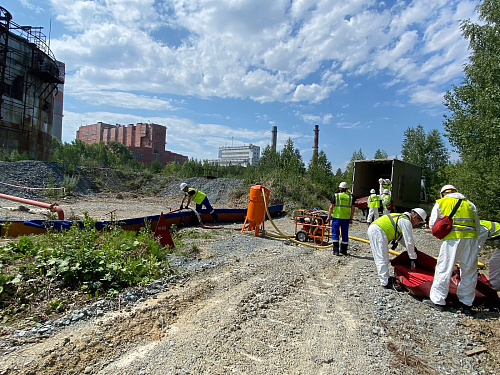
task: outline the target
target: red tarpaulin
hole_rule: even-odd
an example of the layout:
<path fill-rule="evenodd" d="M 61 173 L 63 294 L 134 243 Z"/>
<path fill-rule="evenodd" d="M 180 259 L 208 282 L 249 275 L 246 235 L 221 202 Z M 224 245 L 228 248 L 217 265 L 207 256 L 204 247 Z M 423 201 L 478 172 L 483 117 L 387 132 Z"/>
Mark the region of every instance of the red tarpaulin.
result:
<path fill-rule="evenodd" d="M 414 272 L 410 271 L 410 260 L 406 251 L 404 251 L 390 262 L 394 266 L 395 272 L 395 276 L 399 285 L 405 288 L 412 294 L 420 298 L 429 298 L 431 288 L 434 277 L 434 273 L 437 260 L 427 254 L 417 251 L 417 263 Z M 474 306 L 484 305 L 487 306 L 493 306 L 499 304 L 499 298 L 497 292 L 492 289 L 488 281 L 484 275 L 478 273 L 478 279 L 476 287 L 475 299 L 473 303 Z M 460 280 L 460 273 L 458 267 L 455 265 L 450 282 L 449 292 L 446 300 L 448 305 L 454 305 L 458 304 L 458 299 L 456 295 L 457 287 Z"/>

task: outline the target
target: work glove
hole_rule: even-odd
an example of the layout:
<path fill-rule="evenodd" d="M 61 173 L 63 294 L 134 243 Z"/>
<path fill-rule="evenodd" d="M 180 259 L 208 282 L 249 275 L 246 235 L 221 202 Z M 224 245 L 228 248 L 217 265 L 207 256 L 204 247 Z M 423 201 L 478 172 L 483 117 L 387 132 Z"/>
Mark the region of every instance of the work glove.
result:
<path fill-rule="evenodd" d="M 398 244 L 398 242 L 394 240 L 390 242 L 391 246 L 391 250 L 395 250 L 397 248 Z"/>

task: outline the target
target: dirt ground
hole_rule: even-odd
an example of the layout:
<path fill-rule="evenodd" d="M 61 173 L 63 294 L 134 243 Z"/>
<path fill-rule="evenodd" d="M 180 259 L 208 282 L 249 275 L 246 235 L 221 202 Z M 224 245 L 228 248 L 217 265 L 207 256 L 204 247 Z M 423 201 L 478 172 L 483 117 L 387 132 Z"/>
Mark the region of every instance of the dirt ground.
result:
<path fill-rule="evenodd" d="M 218 230 L 212 239 L 196 244 L 198 266 L 185 268 L 168 286 L 168 290 L 154 295 L 136 304 L 76 324 L 31 342 L 19 340 L 17 348 L 4 353 L 0 360 L 0 374 L 372 374 L 387 374 L 496 373 L 500 365 L 500 328 L 498 312 L 477 311 L 475 318 L 431 311 L 407 294 L 381 288 L 377 284 L 375 269 L 368 243 L 351 241 L 349 257 L 334 257 L 329 250 L 296 245 L 292 242 L 272 237 L 258 238 L 235 230 L 242 224 L 228 224 L 226 229 Z M 96 219 L 105 219 L 112 211 L 117 219 L 154 214 L 178 207 L 180 197 L 152 198 L 101 196 L 66 200 L 60 203 L 68 216 L 78 217 L 85 210 Z M 275 220 L 276 226 L 288 233 L 294 233 L 294 223 L 289 216 Z M 351 228 L 352 236 L 366 238 L 366 224 L 358 219 Z M 442 340 L 454 336 L 458 338 L 447 347 Z M 241 206 L 241 202 L 232 202 L 225 205 Z M 272 226 L 266 222 L 266 229 L 271 232 Z M 479 354 L 466 353 L 475 349 Z"/>

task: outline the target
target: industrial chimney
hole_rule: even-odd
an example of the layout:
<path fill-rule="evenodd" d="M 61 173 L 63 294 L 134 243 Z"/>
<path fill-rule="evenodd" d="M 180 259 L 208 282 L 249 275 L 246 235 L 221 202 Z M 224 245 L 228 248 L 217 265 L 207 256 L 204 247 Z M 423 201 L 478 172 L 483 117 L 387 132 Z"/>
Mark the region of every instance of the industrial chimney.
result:
<path fill-rule="evenodd" d="M 318 147 L 319 129 L 319 125 L 315 125 L 314 132 L 314 136 L 313 153 L 313 160 L 314 160 L 318 153 Z"/>
<path fill-rule="evenodd" d="M 275 152 L 276 152 L 277 134 L 277 126 L 273 126 L 272 129 L 271 149 Z"/>

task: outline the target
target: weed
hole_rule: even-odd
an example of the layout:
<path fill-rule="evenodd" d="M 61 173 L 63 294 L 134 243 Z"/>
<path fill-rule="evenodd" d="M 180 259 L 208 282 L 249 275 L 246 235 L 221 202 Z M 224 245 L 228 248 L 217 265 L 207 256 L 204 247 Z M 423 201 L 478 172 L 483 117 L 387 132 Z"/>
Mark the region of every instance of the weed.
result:
<path fill-rule="evenodd" d="M 74 222 L 70 229 L 62 231 L 55 231 L 40 235 L 20 237 L 18 241 L 8 243 L 0 248 L 0 294 L 16 300 L 18 305 L 25 304 L 24 310 L 29 313 L 32 300 L 46 299 L 41 315 L 36 315 L 33 319 L 42 319 L 44 315 L 61 312 L 71 305 L 67 298 L 60 295 L 61 290 L 73 291 L 78 295 L 89 298 L 97 298 L 101 295 L 114 296 L 125 287 L 145 284 L 173 273 L 165 256 L 172 251 L 159 243 L 148 225 L 135 232 L 122 230 L 119 224 L 113 221 L 104 231 L 98 231 L 95 227 L 96 222 L 85 211 L 83 221 Z M 2 314 L 2 320 L 9 320 L 7 308 Z M 1 307 L 9 307 L 3 303 Z"/>

